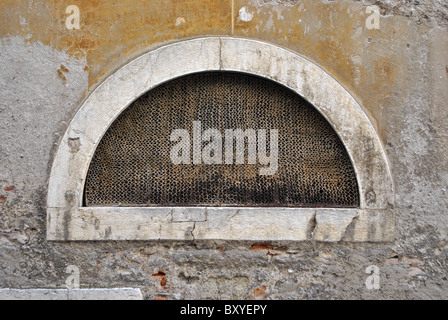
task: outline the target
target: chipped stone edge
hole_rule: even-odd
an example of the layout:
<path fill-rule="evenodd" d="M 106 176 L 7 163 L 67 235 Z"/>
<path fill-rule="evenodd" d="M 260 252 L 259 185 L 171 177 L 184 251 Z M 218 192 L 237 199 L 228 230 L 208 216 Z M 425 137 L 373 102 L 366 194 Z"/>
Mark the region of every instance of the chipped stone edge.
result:
<path fill-rule="evenodd" d="M 119 240 L 186 239 L 266 240 L 365 241 L 390 241 L 393 213 L 390 209 L 394 203 L 394 188 L 388 160 L 380 140 L 372 124 L 360 105 L 336 80 L 319 67 L 294 52 L 261 41 L 226 37 L 208 37 L 173 43 L 152 51 L 129 63 L 104 81 L 88 98 L 73 119 L 57 151 L 50 176 L 47 203 L 47 240 Z M 137 98 L 154 87 L 172 79 L 192 73 L 217 70 L 242 72 L 268 78 L 289 88 L 309 101 L 329 121 L 344 144 L 353 163 L 358 180 L 360 195 L 360 209 L 356 216 L 341 216 L 341 229 L 337 232 L 331 229 L 338 209 L 332 209 L 315 217 L 315 222 L 304 222 L 302 215 L 312 209 L 294 209 L 294 214 L 285 215 L 268 225 L 261 223 L 266 212 L 264 208 L 252 208 L 250 214 L 257 212 L 256 218 L 250 215 L 243 222 L 251 222 L 243 228 L 232 227 L 224 233 L 216 230 L 210 222 L 214 212 L 225 210 L 232 212 L 232 208 L 211 208 L 196 222 L 192 223 L 188 221 L 194 214 L 186 212 L 162 226 L 163 217 L 154 216 L 155 209 L 166 214 L 163 209 L 139 208 L 107 208 L 110 215 L 104 215 L 104 208 L 82 208 L 82 198 L 86 174 L 95 151 L 104 134 L 117 117 Z M 314 223 L 317 227 L 311 238 L 297 235 Z M 82 220 L 107 228 L 95 232 L 89 224 Z M 136 226 L 150 228 L 145 232 L 136 233 Z M 294 226 L 296 234 L 289 229 L 284 229 L 284 224 Z M 278 208 L 270 210 L 277 214 L 285 209 Z M 231 230 L 238 230 L 238 235 L 231 234 Z M 138 218 L 129 212 L 139 213 Z M 74 149 L 72 141 L 77 141 Z M 275 220 L 269 214 L 268 219 Z M 114 227 L 119 223 L 121 228 Z M 244 209 L 246 215 L 249 209 Z"/>
<path fill-rule="evenodd" d="M 75 289 L 71 290 L 63 289 L 0 289 L 0 300 L 98 300 L 143 300 L 143 296 L 141 290 L 137 288 L 123 288 L 103 289 Z"/>

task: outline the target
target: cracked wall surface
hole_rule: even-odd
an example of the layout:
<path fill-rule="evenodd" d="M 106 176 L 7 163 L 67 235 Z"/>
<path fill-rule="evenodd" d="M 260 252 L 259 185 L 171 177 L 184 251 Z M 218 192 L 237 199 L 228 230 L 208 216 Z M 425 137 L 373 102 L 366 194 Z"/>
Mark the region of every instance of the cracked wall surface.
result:
<path fill-rule="evenodd" d="M 442 0 L 390 1 L 235 0 L 231 0 L 159 1 L 128 0 L 110 1 L 77 0 L 81 15 L 81 30 L 65 29 L 66 8 L 72 1 L 41 0 L 33 1 L 1 0 L 0 6 L 0 40 L 0 162 L 0 288 L 65 288 L 67 265 L 79 266 L 81 287 L 111 288 L 128 287 L 141 288 L 145 299 L 448 299 L 448 156 L 448 102 L 447 2 Z M 335 217 L 345 228 L 334 233 L 330 218 L 322 225 L 318 214 L 305 234 L 312 241 L 248 241 L 196 240 L 193 236 L 201 232 L 200 222 L 187 222 L 184 213 L 179 213 L 174 220 L 188 224 L 191 239 L 183 241 L 46 242 L 46 201 L 50 172 L 56 150 L 70 122 L 86 97 L 107 77 L 134 58 L 168 43 L 209 35 L 239 37 L 265 41 L 295 52 L 314 62 L 342 84 L 363 107 L 387 151 L 396 190 L 393 212 L 395 219 L 395 240 L 387 243 L 354 243 L 356 216 Z M 381 11 L 380 30 L 366 30 L 366 6 L 377 5 Z M 381 281 L 381 290 L 366 289 L 367 266 L 379 266 Z M 334 241 L 323 243 L 317 240 L 322 233 L 330 234 Z M 70 142 L 74 153 L 80 146 L 76 139 Z M 86 226 L 96 226 L 94 218 Z"/>

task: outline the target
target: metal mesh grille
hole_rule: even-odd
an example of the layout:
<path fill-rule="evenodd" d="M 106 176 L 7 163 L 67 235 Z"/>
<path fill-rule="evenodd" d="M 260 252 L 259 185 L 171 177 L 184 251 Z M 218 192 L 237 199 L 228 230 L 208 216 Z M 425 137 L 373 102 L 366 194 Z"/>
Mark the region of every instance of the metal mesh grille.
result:
<path fill-rule="evenodd" d="M 92 160 L 85 184 L 85 206 L 222 206 L 345 207 L 357 207 L 359 203 L 358 188 L 354 170 L 346 150 L 334 130 L 315 108 L 295 93 L 271 81 L 252 76 L 235 73 L 212 72 L 192 75 L 173 80 L 150 91 L 141 97 L 122 113 L 106 133 L 99 145 Z M 173 129 L 185 129 L 192 134 L 194 121 L 202 121 L 202 129 L 215 128 L 222 132 L 229 129 L 279 129 L 278 172 L 270 177 L 259 175 L 260 164 L 229 165 L 224 164 L 210 165 L 174 165 L 170 158 L 170 151 L 174 143 L 169 140 Z"/>

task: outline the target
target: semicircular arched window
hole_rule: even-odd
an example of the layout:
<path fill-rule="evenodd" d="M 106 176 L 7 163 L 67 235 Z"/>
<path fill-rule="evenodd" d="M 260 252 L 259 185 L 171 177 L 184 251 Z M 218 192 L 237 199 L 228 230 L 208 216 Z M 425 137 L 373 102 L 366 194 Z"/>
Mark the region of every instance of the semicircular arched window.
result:
<path fill-rule="evenodd" d="M 112 74 L 88 96 L 70 123 L 56 152 L 49 180 L 47 202 L 47 241 L 114 241 L 193 240 L 367 242 L 394 241 L 394 184 L 386 153 L 374 126 L 360 104 L 335 78 L 311 61 L 289 50 L 256 40 L 226 37 L 204 37 L 167 44 L 153 50 L 130 62 Z"/>
<path fill-rule="evenodd" d="M 312 207 L 359 208 L 359 191 L 355 171 L 346 149 L 331 125 L 310 103 L 292 91 L 272 81 L 247 74 L 228 72 L 208 72 L 189 75 L 165 83 L 151 90 L 132 103 L 116 120 L 104 135 L 96 150 L 87 175 L 84 192 L 84 207 L 194 206 L 285 207 Z"/>

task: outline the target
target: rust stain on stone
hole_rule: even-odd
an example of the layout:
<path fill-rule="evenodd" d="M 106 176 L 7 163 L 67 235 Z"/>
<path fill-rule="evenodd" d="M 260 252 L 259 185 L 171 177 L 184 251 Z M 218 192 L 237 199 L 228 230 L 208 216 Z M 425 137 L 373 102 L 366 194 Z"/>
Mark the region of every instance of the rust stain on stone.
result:
<path fill-rule="evenodd" d="M 263 287 L 256 288 L 254 291 L 254 295 L 257 297 L 262 295 L 265 294 L 267 288 L 265 287 L 267 286 L 261 286 Z"/>
<path fill-rule="evenodd" d="M 359 3 L 337 1 L 333 2 L 309 0 L 296 1 L 236 0 L 236 12 L 235 35 L 258 39 L 274 43 L 296 51 L 323 68 L 350 91 L 358 101 L 364 105 L 373 119 L 377 121 L 383 118 L 382 101 L 384 95 L 389 96 L 393 89 L 398 70 L 394 66 L 400 62 L 400 57 L 390 50 L 392 44 L 407 38 L 406 33 L 409 27 L 404 17 L 381 17 L 381 30 L 369 30 L 366 26 L 366 21 L 369 16 L 366 12 L 366 7 Z M 254 16 L 249 21 L 243 21 L 239 15 L 240 7 Z M 372 57 L 383 57 L 389 61 L 375 61 Z M 380 135 L 385 136 L 380 127 Z M 375 91 L 378 86 L 382 90 Z"/>
<path fill-rule="evenodd" d="M 256 244 L 252 244 L 250 250 L 255 251 L 268 251 L 273 248 L 273 246 L 269 244 L 263 243 L 258 243 Z"/>
<path fill-rule="evenodd" d="M 160 285 L 163 287 L 165 287 L 167 283 L 165 276 L 166 278 L 166 273 L 161 271 L 160 271 L 157 273 L 152 275 L 152 277 L 160 278 L 161 280 Z"/>
<path fill-rule="evenodd" d="M 157 273 L 152 275 L 152 277 L 156 277 L 163 278 L 166 276 L 166 273 L 165 273 L 161 271 L 160 271 Z"/>
<path fill-rule="evenodd" d="M 69 71 L 64 65 L 60 65 L 62 66 L 57 70 L 58 76 L 63 82 L 66 82 L 67 80 L 64 74 L 64 73 L 68 73 Z"/>
<path fill-rule="evenodd" d="M 232 14 L 232 0 L 117 0 L 113 1 L 95 0 L 77 0 L 76 4 L 80 10 L 80 30 L 70 30 L 66 29 L 66 8 L 74 3 L 69 0 L 43 0 L 27 1 L 3 0 L 0 4 L 0 19 L 7 22 L 0 25 L 0 37 L 19 36 L 29 42 L 40 42 L 79 59 L 86 59 L 87 65 L 85 69 L 89 74 L 89 84 L 91 88 L 100 82 L 109 74 L 143 53 L 169 42 L 204 36 L 235 36 L 261 40 L 285 47 L 303 55 L 322 67 L 340 82 L 361 101 L 377 122 L 383 117 L 380 102 L 386 89 L 386 94 L 392 92 L 397 70 L 393 66 L 401 58 L 392 54 L 389 44 L 400 39 L 406 39 L 410 30 L 405 18 L 400 16 L 381 18 L 381 30 L 367 30 L 365 22 L 368 16 L 362 3 L 339 1 L 335 2 L 308 0 L 296 1 L 234 0 L 234 9 Z M 391 61 L 384 61 L 379 65 L 369 57 L 387 56 Z M 57 75 L 63 80 L 67 78 L 62 68 Z M 381 91 L 375 91 L 376 87 L 381 87 Z M 241 16 L 240 11 L 247 15 Z"/>
<path fill-rule="evenodd" d="M 76 58 L 86 57 L 89 66 L 90 80 L 90 85 L 95 84 L 108 73 L 151 48 L 166 42 L 206 35 L 221 35 L 230 34 L 231 0 L 156 0 L 152 1 L 140 0 L 118 0 L 114 1 L 94 0 L 77 0 L 76 4 L 80 10 L 80 30 L 67 30 L 66 25 L 66 19 L 70 16 L 66 12 L 66 8 L 74 3 L 68 0 L 37 0 L 32 2 L 11 0 L 5 0 L 0 3 L 0 20 L 9 22 L 0 25 L 0 37 L 19 36 L 30 42 L 39 42 L 65 52 Z"/>

